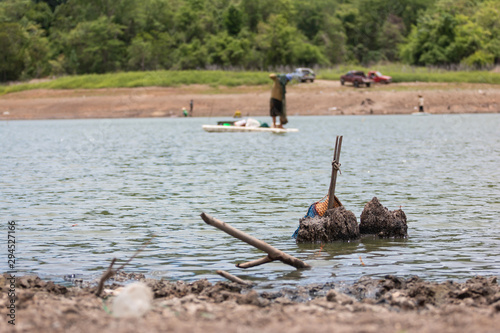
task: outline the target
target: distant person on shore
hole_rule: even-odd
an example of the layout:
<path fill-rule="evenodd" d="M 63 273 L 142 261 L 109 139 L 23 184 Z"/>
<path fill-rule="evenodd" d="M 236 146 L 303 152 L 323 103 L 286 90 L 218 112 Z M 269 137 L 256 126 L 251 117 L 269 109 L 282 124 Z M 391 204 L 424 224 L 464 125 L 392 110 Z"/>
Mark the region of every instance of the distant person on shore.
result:
<path fill-rule="evenodd" d="M 423 95 L 418 95 L 419 101 L 419 112 L 424 112 L 424 100 Z"/>
<path fill-rule="evenodd" d="M 182 114 L 183 112 L 184 117 L 188 117 L 188 115 L 189 115 L 187 110 L 184 106 L 182 109 Z"/>
<path fill-rule="evenodd" d="M 190 107 L 189 116 L 192 117 L 194 104 L 194 102 L 191 98 L 190 103 Z"/>
<path fill-rule="evenodd" d="M 286 114 L 286 84 L 291 80 L 291 76 L 280 74 L 276 74 L 272 73 L 269 77 L 273 80 L 273 84 L 271 92 L 270 107 L 270 115 L 272 118 L 272 123 L 274 128 L 283 128 L 283 125 L 287 124 L 288 122 Z M 280 122 L 277 126 L 276 121 L 276 117 L 280 117 Z"/>

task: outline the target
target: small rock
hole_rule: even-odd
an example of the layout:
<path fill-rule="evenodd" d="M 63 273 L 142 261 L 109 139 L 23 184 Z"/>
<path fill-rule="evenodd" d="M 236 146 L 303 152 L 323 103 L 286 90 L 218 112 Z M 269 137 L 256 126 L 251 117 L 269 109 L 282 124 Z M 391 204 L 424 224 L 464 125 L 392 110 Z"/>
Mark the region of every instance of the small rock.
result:
<path fill-rule="evenodd" d="M 341 305 L 344 305 L 353 304 L 355 300 L 353 298 L 346 295 L 342 293 L 340 293 L 334 290 L 329 290 L 326 296 L 327 301 L 337 303 Z"/>
<path fill-rule="evenodd" d="M 18 285 L 22 288 L 30 288 L 32 285 L 33 281 L 37 278 L 39 278 L 36 276 L 27 275 L 19 278 L 18 279 Z"/>
<path fill-rule="evenodd" d="M 401 289 L 404 285 L 404 280 L 400 278 L 396 277 L 392 275 L 387 275 L 386 277 L 385 275 L 385 280 L 383 284 L 383 288 L 387 290 L 396 289 Z"/>
<path fill-rule="evenodd" d="M 500 301 L 497 302 L 492 304 L 492 307 L 495 312 L 500 312 Z"/>
<path fill-rule="evenodd" d="M 270 304 L 269 300 L 259 297 L 258 293 L 254 290 L 251 290 L 251 291 L 244 295 L 243 295 L 237 299 L 237 303 L 240 304 L 246 304 L 253 305 L 261 307 L 264 307 Z"/>

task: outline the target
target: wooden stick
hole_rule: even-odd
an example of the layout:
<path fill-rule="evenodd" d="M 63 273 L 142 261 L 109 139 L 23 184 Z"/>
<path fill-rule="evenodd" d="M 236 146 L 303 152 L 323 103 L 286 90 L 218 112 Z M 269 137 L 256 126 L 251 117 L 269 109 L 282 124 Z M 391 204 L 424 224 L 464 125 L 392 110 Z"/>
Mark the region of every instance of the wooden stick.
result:
<path fill-rule="evenodd" d="M 266 256 L 266 257 L 252 261 L 244 263 L 239 264 L 235 265 L 239 268 L 244 268 L 244 269 L 257 266 L 263 264 L 273 261 L 274 260 L 268 257 L 270 256 Z"/>
<path fill-rule="evenodd" d="M 342 136 L 337 136 L 336 141 L 332 165 L 332 174 L 330 186 L 329 190 L 329 194 L 328 209 L 332 209 L 334 206 L 335 198 L 334 194 L 336 185 L 337 173 L 340 167 L 339 158 L 340 160 L 340 154 L 342 142 Z"/>
<path fill-rule="evenodd" d="M 113 258 L 110 265 L 106 271 L 101 278 L 99 282 L 98 287 L 95 294 L 96 296 L 100 296 L 104 287 L 104 283 L 115 274 L 115 271 L 112 270 L 112 268 L 115 262 L 116 262 L 116 258 Z"/>
<path fill-rule="evenodd" d="M 268 244 L 233 227 L 202 212 L 201 217 L 206 223 L 215 227 L 227 233 L 232 236 L 245 242 L 267 253 L 270 261 L 279 260 L 298 269 L 305 268 L 310 268 L 310 266 L 304 262 L 277 249 Z M 263 264 L 264 260 L 259 258 L 260 263 Z"/>
<path fill-rule="evenodd" d="M 102 276 L 99 282 L 98 287 L 95 294 L 96 296 L 100 296 L 104 287 L 104 283 L 127 265 L 133 259 L 151 242 L 154 237 L 156 237 L 154 234 L 151 239 L 144 243 L 142 247 L 134 253 L 132 257 L 130 258 L 123 264 L 115 270 L 112 269 L 117 259 L 113 258 L 111 263 L 107 270 Z"/>
<path fill-rule="evenodd" d="M 341 148 L 342 144 L 342 142 L 343 136 L 339 136 L 339 143 L 337 151 L 337 155 L 335 157 L 336 160 L 339 161 Z"/>
<path fill-rule="evenodd" d="M 244 280 L 229 273 L 225 271 L 219 270 L 217 270 L 216 273 L 229 280 L 236 283 L 244 285 L 249 285 L 247 286 L 253 285 L 253 282 L 247 281 Z"/>

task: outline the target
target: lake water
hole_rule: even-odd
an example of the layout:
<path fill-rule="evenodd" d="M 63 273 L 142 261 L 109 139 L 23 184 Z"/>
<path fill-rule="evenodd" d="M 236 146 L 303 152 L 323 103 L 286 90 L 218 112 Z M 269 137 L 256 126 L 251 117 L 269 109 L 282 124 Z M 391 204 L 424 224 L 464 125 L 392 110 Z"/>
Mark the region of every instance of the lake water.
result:
<path fill-rule="evenodd" d="M 7 221 L 16 220 L 16 267 L 19 273 L 31 273 L 60 282 L 64 275 L 74 274 L 86 280 L 98 278 L 114 257 L 123 260 L 130 258 L 153 234 L 157 237 L 124 269 L 128 272 L 142 272 L 149 277 L 190 281 L 206 277 L 212 282 L 224 280 L 214 272 L 219 269 L 256 282 L 263 289 L 323 282 L 353 282 L 363 276 L 382 277 L 387 274 L 408 277 L 414 275 L 433 281 L 453 280 L 462 281 L 476 275 L 500 275 L 500 114 L 417 116 L 406 115 L 380 116 L 290 117 L 289 126 L 298 128 L 301 132 L 282 135 L 266 133 L 205 133 L 201 124 L 215 124 L 220 118 L 125 119 L 20 121 L 0 122 L 0 206 L 2 229 L 1 247 L 6 254 Z M 297 245 L 291 236 L 310 204 L 322 198 L 328 191 L 336 135 L 344 135 L 340 159 L 342 173 L 338 176 L 336 194 L 345 206 L 359 218 L 365 204 L 375 196 L 390 210 L 402 207 L 408 219 L 408 240 L 366 238 L 348 243 Z M 313 267 L 309 270 L 297 270 L 279 261 L 246 270 L 236 268 L 234 264 L 262 258 L 264 253 L 204 223 L 199 216 L 203 211 L 305 261 Z M 1 255 L 0 271 L 7 271 L 6 255 Z"/>

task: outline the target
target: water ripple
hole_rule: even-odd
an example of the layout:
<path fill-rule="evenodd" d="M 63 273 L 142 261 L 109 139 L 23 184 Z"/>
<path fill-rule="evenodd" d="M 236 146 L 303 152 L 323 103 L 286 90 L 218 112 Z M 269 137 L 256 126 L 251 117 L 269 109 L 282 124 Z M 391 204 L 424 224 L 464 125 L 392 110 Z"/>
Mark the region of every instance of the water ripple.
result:
<path fill-rule="evenodd" d="M 287 135 L 240 133 L 212 134 L 201 131 L 202 123 L 215 123 L 218 119 L 142 119 L 23 121 L 0 122 L 0 187 L 0 210 L 4 219 L 17 221 L 19 270 L 57 280 L 68 274 L 77 274 L 89 279 L 97 277 L 107 266 L 112 258 L 127 259 L 151 236 L 156 236 L 141 255 L 133 260 L 128 269 L 159 278 L 193 280 L 204 278 L 214 281 L 222 279 L 214 272 L 219 269 L 259 282 L 262 288 L 332 281 L 353 281 L 364 275 L 378 277 L 390 274 L 404 276 L 419 275 L 430 280 L 465 279 L 475 275 L 500 275 L 500 238 L 496 232 L 500 207 L 500 146 L 499 115 L 434 115 L 429 117 L 394 116 L 290 117 L 290 125 L 300 129 L 299 133 Z M 346 207 L 359 217 L 366 202 L 375 196 L 391 210 L 401 207 L 407 215 L 410 237 L 406 240 L 381 240 L 370 237 L 347 243 L 297 245 L 290 237 L 311 203 L 322 198 L 328 190 L 335 135 L 344 135 L 341 157 L 342 173 L 338 178 L 336 193 Z M 277 262 L 246 270 L 237 269 L 234 264 L 261 258 L 263 253 L 203 223 L 198 215 L 204 211 L 311 264 L 313 270 L 299 271 Z"/>

